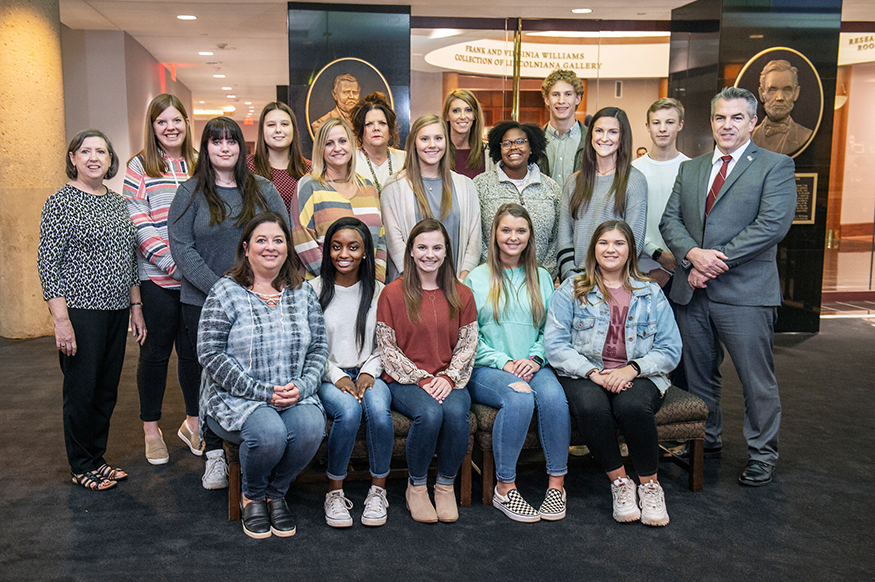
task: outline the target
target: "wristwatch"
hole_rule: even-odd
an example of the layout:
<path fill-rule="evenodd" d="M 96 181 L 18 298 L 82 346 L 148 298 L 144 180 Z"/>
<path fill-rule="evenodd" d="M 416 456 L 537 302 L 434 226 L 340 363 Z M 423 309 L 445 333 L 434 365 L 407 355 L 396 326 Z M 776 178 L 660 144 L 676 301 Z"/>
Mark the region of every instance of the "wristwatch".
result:
<path fill-rule="evenodd" d="M 663 249 L 659 248 L 657 248 L 652 254 L 651 256 L 653 260 L 658 261 L 662 253 L 663 253 Z"/>
<path fill-rule="evenodd" d="M 534 355 L 529 357 L 529 359 L 535 362 L 539 367 L 543 367 L 544 365 L 544 360 L 540 357 L 536 355 Z"/>
<path fill-rule="evenodd" d="M 637 373 L 639 377 L 641 373 L 641 369 L 639 364 L 634 360 L 630 360 L 627 365 L 631 366 Z"/>

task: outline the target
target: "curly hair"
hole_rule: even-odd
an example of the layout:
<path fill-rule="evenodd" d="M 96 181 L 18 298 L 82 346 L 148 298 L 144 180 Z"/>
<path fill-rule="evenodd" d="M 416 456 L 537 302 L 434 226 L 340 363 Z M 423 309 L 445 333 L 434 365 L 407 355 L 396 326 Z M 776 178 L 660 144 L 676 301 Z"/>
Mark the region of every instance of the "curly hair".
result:
<path fill-rule="evenodd" d="M 487 140 L 491 159 L 496 163 L 501 160 L 501 148 L 500 144 L 503 140 L 506 133 L 512 129 L 519 129 L 525 133 L 531 150 L 527 164 L 535 163 L 546 150 L 547 144 L 546 137 L 543 129 L 536 124 L 530 123 L 520 123 L 516 121 L 509 120 L 496 123 L 487 135 Z"/>

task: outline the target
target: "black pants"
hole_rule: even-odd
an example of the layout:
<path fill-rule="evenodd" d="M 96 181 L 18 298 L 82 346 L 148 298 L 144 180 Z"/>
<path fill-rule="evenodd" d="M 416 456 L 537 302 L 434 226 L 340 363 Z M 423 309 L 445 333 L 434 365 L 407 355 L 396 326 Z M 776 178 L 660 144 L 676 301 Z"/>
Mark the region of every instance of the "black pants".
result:
<path fill-rule="evenodd" d="M 679 362 L 674 371 L 669 374 L 669 378 L 672 384 L 673 385 L 683 390 L 688 391 L 688 385 L 685 372 L 683 358 Z M 675 275 L 673 273 L 663 289 L 663 291 L 674 314 L 677 314 L 677 305 L 670 297 L 670 291 L 672 287 Z M 683 284 L 687 284 L 685 280 Z"/>
<path fill-rule="evenodd" d="M 623 464 L 617 437 L 617 426 L 623 435 L 636 471 L 639 476 L 648 476 L 657 473 L 659 449 L 655 415 L 664 400 L 658 388 L 648 378 L 635 378 L 632 387 L 618 393 L 611 392 L 587 379 L 575 379 L 559 376 L 559 380 L 565 390 L 570 409 L 577 422 L 579 432 L 603 471 L 607 473 L 621 468 Z"/>
<path fill-rule="evenodd" d="M 182 310 L 182 321 L 187 335 L 192 346 L 197 346 L 197 333 L 202 306 L 186 304 L 181 304 Z M 223 448 L 223 441 L 205 423 L 201 428 L 201 430 L 205 444 L 205 451 L 219 450 Z M 202 367 L 197 362 L 197 377 L 200 378 L 202 373 Z"/>
<path fill-rule="evenodd" d="M 186 416 L 197 416 L 199 407 L 200 367 L 196 358 L 195 348 L 183 324 L 179 290 L 166 289 L 150 281 L 141 281 L 140 289 L 146 326 L 148 332 L 145 342 L 140 348 L 137 372 L 137 381 L 140 403 L 140 419 L 145 422 L 159 421 L 165 392 L 169 359 L 175 344 L 177 355 L 177 371 L 185 405 Z"/>
<path fill-rule="evenodd" d="M 103 457 L 106 451 L 111 416 L 117 400 L 118 386 L 124 360 L 126 336 L 128 326 L 129 310 L 106 311 L 68 308 L 68 313 L 75 335 L 78 350 L 73 357 L 60 353 L 60 366 L 64 375 L 63 392 L 63 415 L 65 442 L 68 459 L 72 472 L 78 474 L 97 469 L 106 462 Z"/>

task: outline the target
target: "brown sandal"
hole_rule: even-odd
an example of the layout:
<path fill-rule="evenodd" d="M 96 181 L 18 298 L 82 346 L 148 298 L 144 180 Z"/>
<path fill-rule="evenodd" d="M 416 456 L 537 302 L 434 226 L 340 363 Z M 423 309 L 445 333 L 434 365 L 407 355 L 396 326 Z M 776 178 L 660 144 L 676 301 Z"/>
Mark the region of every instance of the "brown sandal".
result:
<path fill-rule="evenodd" d="M 93 471 L 104 478 L 104 479 L 112 481 L 121 481 L 127 479 L 128 475 L 126 472 L 119 468 L 114 468 L 105 463 L 100 467 Z"/>
<path fill-rule="evenodd" d="M 79 485 L 88 490 L 95 491 L 102 491 L 117 486 L 117 481 L 106 479 L 101 475 L 93 471 L 89 471 L 78 475 L 72 472 L 72 482 Z"/>

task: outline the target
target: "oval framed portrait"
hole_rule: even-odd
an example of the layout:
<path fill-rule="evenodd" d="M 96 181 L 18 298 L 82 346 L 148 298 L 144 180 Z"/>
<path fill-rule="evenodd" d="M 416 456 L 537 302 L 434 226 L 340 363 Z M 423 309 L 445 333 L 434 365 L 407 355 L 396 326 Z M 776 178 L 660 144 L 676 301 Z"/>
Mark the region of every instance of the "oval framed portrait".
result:
<path fill-rule="evenodd" d="M 773 47 L 754 55 L 744 66 L 736 78 L 734 86 L 748 89 L 758 98 L 757 123 L 751 137 L 755 144 L 762 148 L 796 157 L 810 145 L 818 131 L 822 118 L 824 102 L 823 87 L 819 74 L 809 59 L 799 51 L 786 47 Z"/>
<path fill-rule="evenodd" d="M 321 125 L 330 118 L 343 118 L 352 125 L 349 116 L 351 110 L 360 99 L 371 93 L 379 91 L 386 95 L 390 105 L 394 108 L 394 101 L 388 83 L 382 73 L 372 64 L 364 60 L 350 57 L 338 59 L 329 63 L 318 72 L 311 83 L 307 94 L 305 107 L 306 123 L 311 139 L 315 140 L 316 133 Z"/>

